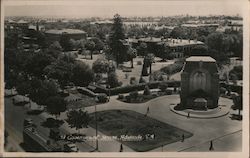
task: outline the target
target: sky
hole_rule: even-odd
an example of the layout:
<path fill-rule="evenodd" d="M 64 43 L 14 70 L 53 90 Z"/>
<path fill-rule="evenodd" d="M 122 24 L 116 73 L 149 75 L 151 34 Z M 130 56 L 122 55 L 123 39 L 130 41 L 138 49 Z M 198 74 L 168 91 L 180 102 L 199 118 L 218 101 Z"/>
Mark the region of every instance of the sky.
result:
<path fill-rule="evenodd" d="M 223 0 L 212 0 L 208 1 L 204 0 L 203 1 L 193 0 L 194 1 L 186 0 L 178 1 L 170 0 L 154 0 L 156 1 L 148 0 L 101 0 L 94 0 L 90 1 L 86 0 L 60 1 L 44 1 L 40 0 L 35 2 L 36 1 L 32 0 L 24 1 L 6 1 L 4 9 L 5 16 L 52 16 L 73 17 L 77 18 L 96 17 L 110 18 L 117 13 L 124 17 L 136 16 L 140 17 L 147 16 L 164 16 L 183 15 L 187 14 L 196 16 L 211 15 L 243 15 L 243 8 L 242 0 L 237 1 Z"/>

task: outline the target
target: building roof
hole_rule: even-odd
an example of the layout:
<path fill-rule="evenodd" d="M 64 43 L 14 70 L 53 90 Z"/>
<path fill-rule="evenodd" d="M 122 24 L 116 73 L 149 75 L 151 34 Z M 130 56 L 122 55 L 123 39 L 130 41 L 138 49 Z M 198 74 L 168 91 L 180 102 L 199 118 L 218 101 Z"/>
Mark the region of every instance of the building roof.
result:
<path fill-rule="evenodd" d="M 20 20 L 16 23 L 21 24 L 25 24 L 29 22 L 22 20 Z"/>
<path fill-rule="evenodd" d="M 64 33 L 71 34 L 86 34 L 86 32 L 81 30 L 73 29 L 60 29 L 62 30 L 50 29 L 52 30 L 48 30 L 44 33 L 51 34 L 60 34 Z"/>
<path fill-rule="evenodd" d="M 216 62 L 216 60 L 209 56 L 192 56 L 186 59 L 187 62 L 201 62 L 199 61 L 206 62 Z"/>

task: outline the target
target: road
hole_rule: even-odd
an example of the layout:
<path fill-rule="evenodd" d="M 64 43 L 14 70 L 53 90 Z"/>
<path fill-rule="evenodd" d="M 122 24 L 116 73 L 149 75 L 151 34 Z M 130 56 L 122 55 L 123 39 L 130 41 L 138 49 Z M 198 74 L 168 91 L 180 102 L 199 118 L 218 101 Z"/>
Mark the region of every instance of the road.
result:
<path fill-rule="evenodd" d="M 37 131 L 38 131 L 43 135 L 48 136 L 49 134 L 49 128 L 44 128 L 46 127 L 41 126 L 41 123 L 47 119 L 42 115 L 28 115 L 26 114 L 27 110 L 27 106 L 19 106 L 13 105 L 11 98 L 5 98 L 5 129 L 7 130 L 9 135 L 8 140 L 15 149 L 15 150 L 20 151 L 25 151 L 22 147 L 23 139 L 22 130 L 23 132 L 23 120 L 28 117 L 32 119 L 35 124 L 39 126 L 37 126 Z M 94 150 L 94 147 L 92 147 L 85 143 L 76 143 L 77 146 L 81 152 L 85 152 Z M 68 134 L 69 132 L 61 128 L 61 132 L 64 134 Z"/>

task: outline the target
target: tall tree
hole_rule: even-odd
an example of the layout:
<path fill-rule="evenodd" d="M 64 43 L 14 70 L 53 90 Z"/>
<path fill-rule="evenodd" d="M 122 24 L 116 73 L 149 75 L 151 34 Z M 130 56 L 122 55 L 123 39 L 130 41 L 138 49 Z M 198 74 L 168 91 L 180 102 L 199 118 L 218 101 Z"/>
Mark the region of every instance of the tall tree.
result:
<path fill-rule="evenodd" d="M 122 22 L 121 18 L 119 14 L 115 14 L 113 19 L 114 21 L 113 26 L 111 31 L 112 31 L 110 38 L 110 43 L 109 43 L 111 50 L 112 54 L 114 57 L 116 61 L 118 67 L 118 64 L 123 62 L 126 57 L 126 52 L 124 50 L 124 46 L 122 42 L 121 41 L 125 39 L 125 36 Z"/>
<path fill-rule="evenodd" d="M 79 134 L 81 128 L 87 128 L 89 123 L 91 120 L 90 116 L 89 115 L 86 111 L 82 111 L 81 109 L 79 110 L 72 110 L 67 113 L 67 118 L 68 116 L 67 120 L 66 120 L 71 128 L 76 128 L 76 131 L 77 129 Z"/>
<path fill-rule="evenodd" d="M 64 33 L 63 35 L 62 33 L 60 40 L 60 44 L 62 47 L 64 51 L 68 51 L 72 50 L 72 46 L 70 42 L 70 38 L 68 34 Z"/>
<path fill-rule="evenodd" d="M 93 58 L 93 52 L 95 48 L 95 43 L 92 41 L 87 41 L 87 43 L 85 45 L 86 49 L 90 51 L 91 55 L 91 61 Z"/>

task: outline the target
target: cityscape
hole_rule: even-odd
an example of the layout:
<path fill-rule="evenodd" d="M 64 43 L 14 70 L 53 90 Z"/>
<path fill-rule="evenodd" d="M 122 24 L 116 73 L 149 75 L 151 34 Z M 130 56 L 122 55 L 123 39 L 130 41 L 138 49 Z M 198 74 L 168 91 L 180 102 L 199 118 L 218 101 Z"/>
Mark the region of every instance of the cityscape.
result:
<path fill-rule="evenodd" d="M 11 15 L 17 8 L 9 6 L 5 9 L 4 24 L 4 147 L 5 152 L 96 152 L 242 152 L 243 136 L 242 137 L 243 113 L 243 16 L 238 12 L 231 15 L 221 14 L 194 15 L 188 12 L 174 15 L 149 15 L 143 16 L 132 12 L 128 15 L 116 12 L 101 16 L 89 13 L 82 17 L 80 13 L 76 17 L 53 15 L 32 14 L 28 11 L 22 15 Z M 24 11 L 28 6 L 18 6 Z"/>

